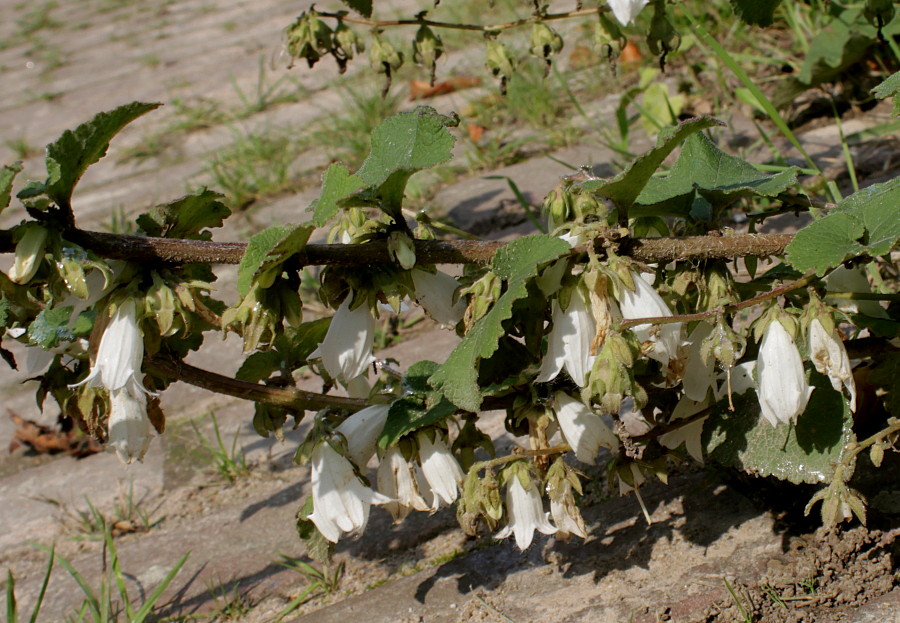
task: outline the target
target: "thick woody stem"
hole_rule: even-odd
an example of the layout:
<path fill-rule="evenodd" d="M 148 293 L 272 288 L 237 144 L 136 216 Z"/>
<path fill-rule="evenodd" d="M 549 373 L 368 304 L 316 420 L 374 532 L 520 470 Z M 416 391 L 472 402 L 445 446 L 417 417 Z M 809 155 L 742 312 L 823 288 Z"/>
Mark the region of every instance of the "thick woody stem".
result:
<path fill-rule="evenodd" d="M 65 233 L 67 239 L 105 258 L 135 261 L 159 261 L 178 264 L 190 263 L 239 264 L 247 245 L 241 242 L 214 242 L 146 237 L 95 232 L 74 229 Z M 682 260 L 731 259 L 739 257 L 779 255 L 793 238 L 791 234 L 745 234 L 726 236 L 697 236 L 670 238 L 617 239 L 619 255 L 628 255 L 638 261 L 649 263 Z M 309 244 L 295 259 L 302 265 L 361 265 L 377 263 L 393 263 L 386 241 L 375 241 L 362 244 Z M 451 241 L 417 240 L 415 244 L 417 261 L 428 264 L 489 264 L 497 250 L 506 243 L 493 241 Z M 13 252 L 15 248 L 11 235 L 0 235 L 0 252 Z M 598 236 L 595 246 L 606 240 Z"/>
<path fill-rule="evenodd" d="M 274 387 L 239 380 L 195 367 L 183 362 L 161 357 L 154 357 L 145 361 L 145 370 L 175 380 L 179 380 L 215 392 L 251 401 L 286 407 L 300 411 L 307 410 L 317 410 L 328 407 L 342 409 L 348 411 L 357 411 L 369 405 L 366 400 L 320 394 L 289 387 Z"/>

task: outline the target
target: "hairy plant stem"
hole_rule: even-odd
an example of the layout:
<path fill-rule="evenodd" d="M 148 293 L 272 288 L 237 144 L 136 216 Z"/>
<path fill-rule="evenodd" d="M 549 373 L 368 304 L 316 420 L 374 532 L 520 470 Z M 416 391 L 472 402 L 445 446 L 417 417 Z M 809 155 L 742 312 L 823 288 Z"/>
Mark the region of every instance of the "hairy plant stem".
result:
<path fill-rule="evenodd" d="M 859 454 L 873 445 L 895 433 L 900 431 L 900 418 L 889 418 L 887 427 L 877 433 L 862 441 L 851 445 L 847 450 L 845 455 L 841 458 L 841 464 L 849 468 L 855 459 Z"/>
<path fill-rule="evenodd" d="M 618 255 L 627 255 L 638 261 L 648 263 L 682 260 L 731 259 L 740 257 L 778 255 L 794 237 L 789 234 L 744 234 L 727 236 L 714 235 L 673 238 L 622 238 L 615 235 L 599 235 L 594 240 L 595 249 L 602 250 L 606 244 L 616 243 Z M 134 261 L 153 261 L 177 264 L 194 263 L 239 264 L 247 246 L 244 242 L 217 242 L 124 235 L 73 229 L 64 232 L 65 238 L 104 258 Z M 360 244 L 309 244 L 294 258 L 298 265 L 362 265 L 393 262 L 386 241 L 379 240 Z M 416 259 L 422 264 L 489 264 L 497 250 L 507 244 L 502 242 L 462 240 L 451 241 L 415 240 Z M 0 232 L 0 252 L 15 252 L 15 246 L 10 232 Z"/>
<path fill-rule="evenodd" d="M 724 313 L 730 313 L 741 310 L 782 295 L 794 290 L 802 288 L 819 278 L 813 272 L 793 281 L 751 298 L 735 304 L 722 306 L 703 312 L 681 315 L 639 318 L 624 320 L 619 324 L 619 328 L 623 330 L 636 326 L 646 324 L 665 324 L 695 321 L 717 316 Z"/>
<path fill-rule="evenodd" d="M 524 458 L 529 458 L 550 456 L 567 452 L 573 449 L 567 444 L 562 444 L 554 447 L 531 450 L 515 448 L 512 454 L 488 460 L 475 463 L 469 472 L 476 474 L 482 470 L 489 469 Z"/>
<path fill-rule="evenodd" d="M 426 26 L 434 28 L 471 31 L 489 33 L 497 33 L 541 21 L 550 21 L 577 18 L 601 13 L 609 10 L 607 6 L 598 8 L 582 9 L 557 13 L 537 13 L 529 17 L 505 23 L 489 25 L 477 24 L 467 24 L 437 21 L 426 19 L 423 12 L 421 17 L 413 19 L 387 20 L 378 20 L 362 17 L 357 17 L 341 12 L 318 12 L 318 17 L 332 18 L 348 23 L 364 25 L 375 28 L 403 26 Z"/>

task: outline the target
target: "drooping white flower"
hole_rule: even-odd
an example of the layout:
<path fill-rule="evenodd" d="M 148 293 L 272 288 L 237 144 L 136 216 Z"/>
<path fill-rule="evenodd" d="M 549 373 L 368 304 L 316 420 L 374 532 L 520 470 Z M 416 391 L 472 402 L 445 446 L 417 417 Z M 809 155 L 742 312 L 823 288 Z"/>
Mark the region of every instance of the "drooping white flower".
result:
<path fill-rule="evenodd" d="M 850 398 L 850 409 L 855 412 L 856 402 L 856 389 L 851 364 L 842 340 L 827 332 L 817 317 L 810 322 L 809 333 L 809 339 L 810 357 L 817 371 L 828 376 L 834 389 L 840 393 L 842 386 L 848 390 Z"/>
<path fill-rule="evenodd" d="M 608 0 L 609 5 L 618 21 L 623 25 L 627 26 L 633 22 L 644 6 L 648 4 L 650 0 Z"/>
<path fill-rule="evenodd" d="M 564 312 L 555 298 L 552 304 L 552 328 L 548 336 L 548 349 L 541 366 L 536 382 L 545 382 L 555 379 L 564 367 L 572 379 L 580 387 L 584 386 L 587 371 L 591 369 L 593 359 L 590 352 L 592 340 L 596 332 L 596 324 L 580 287 L 572 291 L 568 307 Z"/>
<path fill-rule="evenodd" d="M 665 317 L 672 316 L 672 312 L 665 302 L 647 281 L 643 279 L 639 273 L 632 271 L 631 275 L 635 286 L 635 290 L 631 290 L 626 287 L 622 287 L 619 304 L 623 318 L 630 319 L 653 317 Z M 631 328 L 640 342 L 651 341 L 654 345 L 648 356 L 667 366 L 671 360 L 677 358 L 681 337 L 682 323 L 659 324 L 655 332 L 651 324 L 642 324 Z"/>
<path fill-rule="evenodd" d="M 757 362 L 758 382 L 758 394 L 762 415 L 774 426 L 781 422 L 792 422 L 805 408 L 813 389 L 807 382 L 802 360 L 793 339 L 779 320 L 773 319 L 765 331 L 761 343 Z"/>
<path fill-rule="evenodd" d="M 134 299 L 127 298 L 118 305 L 102 335 L 96 359 L 88 377 L 82 382 L 92 386 L 102 386 L 111 391 L 126 388 L 135 396 L 147 390 L 143 386 L 141 370 L 144 348 L 143 338 L 137 322 Z"/>
<path fill-rule="evenodd" d="M 142 461 L 153 437 L 153 427 L 147 414 L 146 396 L 143 391 L 133 392 L 128 388 L 110 390 L 111 407 L 108 422 L 108 446 L 115 451 L 121 461 L 126 464 L 130 464 L 135 460 Z"/>
<path fill-rule="evenodd" d="M 703 463 L 702 440 L 703 425 L 709 416 L 705 416 L 679 427 L 669 432 L 659 436 L 658 440 L 660 444 L 669 449 L 675 449 L 684 444 L 689 455 L 699 462 Z M 706 409 L 711 403 L 707 395 L 700 401 L 693 400 L 685 394 L 679 401 L 673 410 L 670 421 L 674 423 L 681 419 L 688 418 Z"/>
<path fill-rule="evenodd" d="M 343 434 L 347 441 L 347 454 L 349 459 L 360 468 L 364 468 L 375 453 L 377 439 L 384 427 L 390 408 L 390 404 L 380 404 L 367 407 L 350 415 L 346 420 L 336 427 L 335 431 Z"/>
<path fill-rule="evenodd" d="M 433 442 L 428 432 L 416 435 L 419 445 L 419 460 L 424 477 L 433 495 L 432 510 L 437 510 L 441 504 L 450 505 L 457 500 L 460 486 L 465 476 L 458 462 L 442 438 L 436 434 Z"/>
<path fill-rule="evenodd" d="M 348 296 L 335 312 L 323 341 L 308 358 L 321 358 L 326 371 L 334 378 L 346 383 L 364 374 L 374 359 L 372 352 L 375 330 L 375 321 L 366 305 L 362 304 L 353 310 L 349 310 L 352 296 Z"/>
<path fill-rule="evenodd" d="M 714 326 L 705 322 L 700 322 L 691 333 L 687 340 L 686 357 L 682 382 L 685 396 L 694 401 L 702 401 L 706 396 L 709 389 L 715 382 L 715 358 L 710 355 L 706 361 L 702 355 L 703 342 L 712 332 Z"/>
<path fill-rule="evenodd" d="M 351 463 L 326 442 L 321 442 L 313 450 L 311 456 L 311 478 L 314 512 L 308 517 L 327 540 L 337 543 L 342 533 L 362 533 L 368 521 L 371 504 L 386 504 L 390 499 L 365 486 L 354 473 Z"/>
<path fill-rule="evenodd" d="M 393 501 L 386 502 L 385 507 L 391 514 L 395 521 L 399 521 L 406 517 L 412 509 L 423 511 L 430 508 L 420 493 L 414 465 L 405 459 L 399 447 L 394 446 L 389 448 L 381 460 L 377 474 L 377 482 L 379 491 Z"/>
<path fill-rule="evenodd" d="M 434 273 L 420 269 L 413 269 L 411 275 L 416 293 L 416 301 L 424 308 L 426 312 L 440 324 L 441 328 L 451 329 L 462 319 L 466 309 L 465 299 L 461 299 L 453 304 L 453 294 L 459 286 L 458 280 L 440 271 Z"/>
<path fill-rule="evenodd" d="M 566 478 L 559 478 L 553 490 L 548 482 L 548 492 L 550 499 L 550 514 L 557 529 L 558 535 L 563 538 L 571 533 L 583 538 L 587 538 L 587 530 L 582 516 L 575 502 L 572 483 Z"/>
<path fill-rule="evenodd" d="M 572 448 L 578 460 L 587 463 L 594 463 L 601 447 L 605 447 L 611 450 L 617 449 L 619 445 L 619 439 L 606 425 L 601 418 L 582 402 L 561 391 L 554 395 L 554 409 L 560 429 L 565 440 Z"/>
<path fill-rule="evenodd" d="M 506 504 L 509 519 L 508 524 L 497 533 L 495 538 L 505 538 L 514 535 L 518 547 L 522 550 L 527 549 L 532 542 L 535 529 L 546 535 L 556 534 L 557 530 L 549 521 L 547 514 L 543 509 L 540 493 L 536 484 L 533 479 L 527 488 L 523 487 L 519 477 L 515 476 L 511 480 L 507 487 Z"/>

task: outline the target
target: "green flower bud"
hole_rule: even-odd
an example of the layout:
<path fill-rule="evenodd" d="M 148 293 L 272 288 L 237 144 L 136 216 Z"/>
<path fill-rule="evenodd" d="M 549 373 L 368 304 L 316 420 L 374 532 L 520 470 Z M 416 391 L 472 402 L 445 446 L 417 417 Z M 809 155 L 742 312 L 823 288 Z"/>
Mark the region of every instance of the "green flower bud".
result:
<path fill-rule="evenodd" d="M 677 49 L 680 44 L 681 38 L 669 19 L 664 0 L 656 0 L 654 4 L 654 11 L 647 39 L 648 46 L 652 53 L 660 57 L 660 67 L 664 70 L 666 56 Z"/>
<path fill-rule="evenodd" d="M 514 67 L 507 50 L 504 45 L 492 37 L 486 39 L 485 55 L 486 61 L 486 66 L 493 76 L 500 78 L 500 92 L 505 95 L 507 82 L 514 72 Z"/>
<path fill-rule="evenodd" d="M 552 56 L 558 53 L 562 50 L 564 43 L 562 37 L 543 22 L 536 22 L 533 26 L 531 35 L 530 46 L 530 51 L 533 55 L 544 59 L 546 64 L 546 72 L 549 72 L 549 68 Z"/>
<path fill-rule="evenodd" d="M 16 248 L 14 264 L 7 273 L 10 280 L 18 284 L 26 284 L 31 280 L 37 271 L 44 256 L 44 251 L 48 234 L 45 228 L 36 223 L 25 223 L 17 228 L 16 234 L 19 239 Z"/>
<path fill-rule="evenodd" d="M 413 241 L 406 232 L 394 230 L 390 233 L 387 243 L 389 255 L 402 266 L 401 267 L 406 270 L 412 269 L 415 265 L 416 261 L 415 249 Z"/>
<path fill-rule="evenodd" d="M 428 26 L 423 24 L 417 32 L 413 44 L 413 59 L 416 64 L 425 68 L 429 71 L 430 77 L 430 83 L 433 87 L 435 81 L 436 61 L 443 53 L 443 45 L 441 40 Z"/>
<path fill-rule="evenodd" d="M 894 0 L 867 0 L 863 13 L 868 22 L 879 30 L 879 37 L 883 37 L 881 30 L 884 26 L 893 20 L 895 13 Z"/>
<path fill-rule="evenodd" d="M 315 11 L 301 13 L 294 23 L 287 27 L 284 32 L 285 48 L 292 59 L 304 58 L 311 69 L 322 56 L 329 54 L 332 50 L 332 31 L 330 27 L 319 19 Z"/>

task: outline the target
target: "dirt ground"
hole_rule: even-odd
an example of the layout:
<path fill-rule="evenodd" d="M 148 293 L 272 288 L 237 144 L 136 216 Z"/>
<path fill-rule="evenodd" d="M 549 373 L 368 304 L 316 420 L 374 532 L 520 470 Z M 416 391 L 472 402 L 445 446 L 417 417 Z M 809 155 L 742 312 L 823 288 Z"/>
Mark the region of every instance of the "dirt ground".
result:
<path fill-rule="evenodd" d="M 472 539 L 459 530 L 452 510 L 416 515 L 395 526 L 385 511 L 375 507 L 364 539 L 341 541 L 334 562 L 344 566 L 340 582 L 331 592 L 319 591 L 284 620 L 322 623 L 355 620 L 371 623 L 507 622 L 852 623 L 900 621 L 896 539 L 900 525 L 900 487 L 895 464 L 858 484 L 873 504 L 868 527 L 853 525 L 841 531 L 823 530 L 800 512 L 813 491 L 776 484 L 762 488 L 715 466 L 681 466 L 665 486 L 655 482 L 642 490 L 653 524 L 646 524 L 635 498 L 607 491 L 599 464 L 586 490 L 585 519 L 591 529 L 589 539 L 565 541 L 540 535 L 526 552 L 486 534 Z M 39 5 L 0 0 L 0 135 L 0 163 L 25 157 L 26 179 L 43 177 L 42 146 L 99 111 L 135 100 L 166 102 L 166 108 L 123 131 L 105 161 L 90 170 L 74 195 L 79 226 L 108 227 L 116 213 L 127 218 L 209 180 L 208 156 L 232 142 L 236 132 L 285 126 L 310 128 L 346 99 L 331 65 L 287 71 L 278 57 L 281 30 L 310 3 L 278 0 L 103 0 Z M 291 462 L 306 425 L 287 433 L 285 443 L 258 437 L 251 428 L 252 405 L 177 384 L 162 396 L 169 431 L 154 443 L 144 463 L 125 469 L 113 455 L 49 456 L 21 446 L 0 458 L 0 566 L 13 572 L 21 611 L 35 602 L 48 557 L 37 545 L 53 545 L 96 587 L 102 577 L 104 548 L 89 524 L 90 505 L 113 519 L 131 496 L 146 517 L 133 513 L 115 540 L 132 596 L 147 595 L 186 552 L 191 556 L 163 599 L 162 620 L 269 622 L 312 583 L 309 577 L 282 565 L 280 555 L 306 561 L 293 524 L 300 502 L 309 491 L 308 470 Z M 505 180 L 488 179 L 484 173 L 444 183 L 433 202 L 457 224 L 493 238 L 515 237 L 530 230 Z M 269 224 L 307 219 L 304 209 L 317 194 L 316 182 L 330 155 L 311 148 L 295 165 L 304 181 L 291 191 L 261 200 L 229 222 L 216 240 L 239 240 Z M 272 81 L 288 76 L 297 94 L 238 121 L 219 121 L 189 131 L 172 129 L 179 103 L 208 98 L 238 109 L 258 83 L 262 66 Z M 535 204 L 567 170 L 560 161 L 604 166 L 614 154 L 593 144 L 578 144 L 490 172 L 512 178 Z M 52 427 L 57 412 L 35 408 L 32 385 L 17 371 L 0 376 L 4 413 L 0 413 L 0 440 L 12 440 L 17 429 L 8 413 Z M 398 359 L 402 368 L 420 359 L 438 359 L 453 348 L 456 338 L 424 320 L 378 356 Z M 212 438 L 211 412 L 227 440 L 243 448 L 251 470 L 230 483 L 208 467 L 210 456 L 199 437 Z M 40 620 L 57 621 L 80 605 L 84 596 L 63 568 L 56 567 Z M 864 144 L 855 148 L 866 185 L 895 174 L 896 145 Z M 234 373 L 241 358 L 239 339 L 211 340 L 188 361 L 227 374 Z M 801 135 L 807 149 L 845 180 L 836 127 L 826 124 Z M 429 102 L 441 111 L 462 110 L 478 90 L 442 96 Z M 844 123 L 845 134 L 887 120 L 888 106 Z M 443 62 L 445 73 L 466 72 L 483 62 L 460 53 Z M 507 445 L 501 413 L 484 418 L 484 430 Z M 730 110 L 725 116 L 737 141 L 753 124 Z M 590 103 L 589 114 L 610 115 L 615 96 Z M 221 291 L 233 290 L 234 268 L 217 269 Z M 10 208 L 1 217 L 6 228 L 22 217 Z M 143 158 L 127 157 L 145 147 L 158 150 Z M 398 80 L 394 90 L 405 96 L 407 85 Z M 321 389 L 309 378 L 303 389 Z M 788 217 L 779 227 L 797 227 Z"/>

